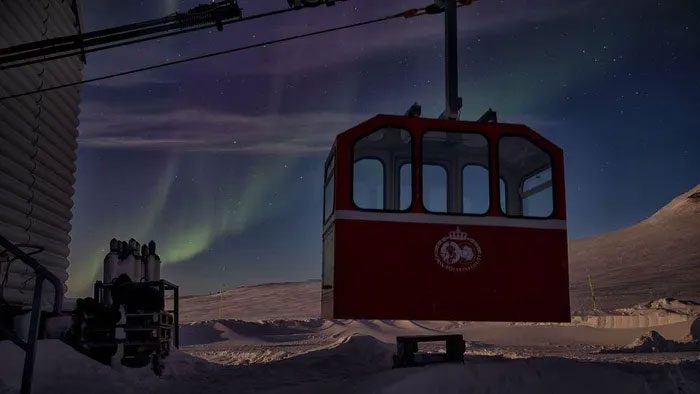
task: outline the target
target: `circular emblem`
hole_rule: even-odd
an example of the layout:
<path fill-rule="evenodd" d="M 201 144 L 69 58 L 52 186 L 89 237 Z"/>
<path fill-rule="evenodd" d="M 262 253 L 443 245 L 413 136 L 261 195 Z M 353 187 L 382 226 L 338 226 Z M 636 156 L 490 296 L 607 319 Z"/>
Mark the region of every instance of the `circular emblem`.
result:
<path fill-rule="evenodd" d="M 482 252 L 478 243 L 458 228 L 449 232 L 448 236 L 442 238 L 435 244 L 434 255 L 435 261 L 443 268 L 455 272 L 464 272 L 472 270 L 478 266 L 482 258 Z"/>

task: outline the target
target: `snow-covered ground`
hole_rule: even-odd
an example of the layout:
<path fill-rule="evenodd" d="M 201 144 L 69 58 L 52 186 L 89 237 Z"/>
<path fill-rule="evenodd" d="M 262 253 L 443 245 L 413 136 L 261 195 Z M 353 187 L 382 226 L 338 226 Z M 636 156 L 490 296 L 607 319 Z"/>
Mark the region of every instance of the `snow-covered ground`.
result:
<path fill-rule="evenodd" d="M 643 223 L 615 233 L 571 243 L 572 305 L 583 311 L 589 302 L 585 279 L 590 273 L 599 292 L 602 309 L 574 315 L 571 324 L 527 324 L 412 321 L 353 321 L 320 319 L 320 281 L 268 284 L 232 289 L 220 294 L 182 298 L 181 347 L 167 359 L 164 375 L 156 378 L 149 369 L 112 369 L 83 356 L 56 339 L 40 341 L 35 374 L 35 393 L 103 393 L 322 393 L 682 393 L 700 393 L 700 304 L 659 297 L 685 296 L 699 302 L 700 190 L 699 186 L 677 198 Z M 396 335 L 461 333 L 468 342 L 465 363 L 398 369 L 390 368 Z M 0 342 L 0 393 L 16 393 L 20 382 L 23 353 L 10 342 Z"/>
<path fill-rule="evenodd" d="M 598 354 L 599 346 L 570 344 L 528 345 L 493 345 L 485 343 L 469 343 L 465 365 L 443 365 L 391 370 L 392 345 L 368 335 L 339 335 L 334 323 L 309 321 L 291 324 L 261 323 L 253 326 L 266 334 L 257 334 L 244 330 L 248 344 L 242 344 L 236 339 L 186 347 L 170 356 L 164 376 L 155 378 L 148 369 L 116 371 L 84 357 L 58 341 L 42 341 L 35 378 L 36 393 L 238 393 L 265 392 L 296 393 L 334 392 L 345 393 L 424 393 L 501 392 L 539 393 L 544 392 L 589 393 L 593 391 L 621 393 L 700 393 L 700 352 L 644 354 Z M 21 351 L 4 341 L 0 346 L 4 360 L 13 360 L 0 369 L 3 392 L 16 392 L 21 368 Z M 394 326 L 377 322 L 361 322 L 340 326 L 344 329 L 375 332 L 381 337 L 389 334 Z M 516 343 L 519 329 L 514 328 L 512 341 Z M 228 322 L 217 327 L 238 325 Z M 329 330 L 333 333 L 326 337 L 323 330 Z M 541 326 L 534 329 L 548 331 Z"/>
<path fill-rule="evenodd" d="M 281 319 L 276 314 L 280 301 L 266 312 L 261 304 L 254 312 L 261 320 L 212 319 L 185 323 L 181 329 L 182 347 L 167 358 L 167 367 L 162 377 L 155 377 L 148 368 L 114 370 L 77 353 L 60 341 L 50 340 L 40 341 L 34 393 L 196 393 L 200 394 L 269 392 L 280 393 L 536 393 L 548 392 L 575 393 L 700 393 L 700 351 L 692 339 L 700 337 L 700 319 L 689 314 L 684 321 L 650 327 L 598 328 L 579 323 L 565 324 L 525 324 L 407 321 L 373 321 L 325 320 L 318 318 Z M 391 365 L 395 335 L 444 333 L 462 333 L 468 341 L 465 365 L 440 365 L 392 370 Z M 0 372 L 0 393 L 16 392 L 21 374 L 22 352 L 10 342 L 0 342 L 0 353 L 4 362 Z M 309 284 L 256 285 L 245 289 L 254 298 L 255 288 L 268 293 L 270 285 L 293 300 L 295 293 Z M 647 353 L 660 343 L 673 351 L 676 342 L 684 344 L 683 351 Z M 184 309 L 207 301 L 197 296 L 184 300 Z M 671 303 L 686 311 L 693 308 L 677 301 Z M 652 327 L 659 334 L 641 339 Z M 670 302 L 661 300 L 652 305 L 668 306 Z M 635 313 L 650 314 L 638 305 Z"/>

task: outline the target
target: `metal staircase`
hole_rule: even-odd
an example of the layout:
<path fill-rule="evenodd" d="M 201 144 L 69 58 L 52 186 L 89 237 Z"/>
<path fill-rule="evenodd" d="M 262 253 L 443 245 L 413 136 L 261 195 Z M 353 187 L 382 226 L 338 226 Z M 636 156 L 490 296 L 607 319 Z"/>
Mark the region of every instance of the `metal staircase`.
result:
<path fill-rule="evenodd" d="M 39 327 L 42 305 L 42 290 L 44 281 L 47 280 L 54 288 L 53 314 L 57 314 L 61 313 L 63 297 L 63 284 L 57 277 L 31 256 L 31 253 L 27 253 L 20 248 L 29 246 L 27 245 L 18 245 L 8 240 L 0 235 L 0 246 L 4 252 L 14 256 L 11 261 L 19 261 L 33 269 L 35 276 L 35 280 L 29 329 L 26 341 L 19 337 L 15 332 L 0 326 L 0 334 L 9 339 L 26 352 L 25 356 L 20 394 L 30 394 L 32 382 L 36 351 L 36 345 L 39 334 Z"/>

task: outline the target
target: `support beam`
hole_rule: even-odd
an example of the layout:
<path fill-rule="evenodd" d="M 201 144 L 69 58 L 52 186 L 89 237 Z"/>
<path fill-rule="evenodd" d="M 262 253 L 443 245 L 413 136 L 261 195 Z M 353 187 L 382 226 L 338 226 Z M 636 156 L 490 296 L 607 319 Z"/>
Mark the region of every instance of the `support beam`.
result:
<path fill-rule="evenodd" d="M 458 93 L 458 69 L 457 24 L 457 0 L 444 0 L 445 12 L 445 59 L 446 107 L 440 118 L 454 119 L 458 119 L 462 103 Z"/>

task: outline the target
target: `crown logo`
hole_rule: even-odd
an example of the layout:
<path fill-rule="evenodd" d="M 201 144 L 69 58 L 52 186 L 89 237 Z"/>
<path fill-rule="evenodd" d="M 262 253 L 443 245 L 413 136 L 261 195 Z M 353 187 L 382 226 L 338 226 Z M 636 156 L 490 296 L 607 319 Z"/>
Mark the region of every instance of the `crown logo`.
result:
<path fill-rule="evenodd" d="M 467 239 L 467 233 L 462 231 L 458 228 L 455 229 L 457 230 L 451 231 L 449 233 L 449 238 L 452 240 L 459 241 L 463 241 Z"/>

